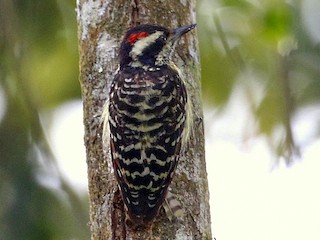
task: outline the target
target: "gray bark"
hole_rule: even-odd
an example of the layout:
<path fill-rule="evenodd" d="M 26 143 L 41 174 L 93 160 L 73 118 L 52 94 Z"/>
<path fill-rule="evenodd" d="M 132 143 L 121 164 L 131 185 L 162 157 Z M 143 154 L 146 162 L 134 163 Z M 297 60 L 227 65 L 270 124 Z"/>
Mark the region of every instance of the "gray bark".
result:
<path fill-rule="evenodd" d="M 185 211 L 185 216 L 181 223 L 174 220 L 171 223 L 161 210 L 151 230 L 142 230 L 138 232 L 133 231 L 125 225 L 123 208 L 111 167 L 110 153 L 108 149 L 103 150 L 102 143 L 102 127 L 100 122 L 103 106 L 107 98 L 110 84 L 117 68 L 117 53 L 123 33 L 131 26 L 140 23 L 152 23 L 172 28 L 195 23 L 195 0 L 183 0 L 179 1 L 163 0 L 136 0 L 132 1 L 126 0 L 77 0 L 79 52 L 80 56 L 80 82 L 82 91 L 84 111 L 85 141 L 88 170 L 88 180 L 90 200 L 90 227 L 93 240 L 130 239 L 211 239 L 209 197 L 204 154 L 204 142 L 202 112 L 200 97 L 200 66 L 198 52 L 198 44 L 195 30 L 187 34 L 178 45 L 175 62 L 181 70 L 188 83 L 187 88 L 189 97 L 192 101 L 192 117 L 194 121 L 193 128 L 188 145 L 187 150 L 183 152 L 171 188 L 181 203 Z"/>

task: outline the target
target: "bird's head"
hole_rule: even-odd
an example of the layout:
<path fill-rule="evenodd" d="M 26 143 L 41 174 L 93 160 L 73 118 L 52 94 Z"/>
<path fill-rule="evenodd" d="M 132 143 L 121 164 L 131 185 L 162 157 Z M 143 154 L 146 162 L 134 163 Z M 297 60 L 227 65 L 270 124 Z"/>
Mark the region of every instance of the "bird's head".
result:
<path fill-rule="evenodd" d="M 172 53 L 178 40 L 186 33 L 195 28 L 196 24 L 192 24 L 174 29 L 169 29 L 156 25 L 152 25 L 147 24 L 134 27 L 128 30 L 125 35 L 121 44 L 120 51 L 120 68 L 123 68 L 127 66 L 134 67 L 141 67 L 145 66 L 150 67 L 157 67 L 168 64 Z"/>

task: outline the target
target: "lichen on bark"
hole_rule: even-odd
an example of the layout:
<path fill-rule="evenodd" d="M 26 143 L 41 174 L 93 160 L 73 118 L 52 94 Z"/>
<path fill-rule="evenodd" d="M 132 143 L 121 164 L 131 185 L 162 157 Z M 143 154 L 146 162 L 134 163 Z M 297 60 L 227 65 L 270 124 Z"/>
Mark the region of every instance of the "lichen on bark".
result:
<path fill-rule="evenodd" d="M 211 236 L 210 223 L 209 198 L 204 156 L 204 144 L 202 114 L 200 96 L 200 66 L 198 52 L 198 44 L 195 31 L 191 33 L 180 42 L 174 60 L 182 71 L 183 75 L 187 80 L 187 86 L 189 97 L 192 101 L 194 130 L 190 137 L 187 150 L 183 152 L 171 187 L 173 191 L 181 201 L 186 213 L 182 223 L 176 221 L 170 222 L 162 209 L 153 226 L 152 233 L 148 231 L 134 232 L 124 224 L 121 200 L 117 194 L 117 188 L 111 168 L 109 149 L 102 149 L 102 135 L 101 116 L 104 104 L 107 98 L 110 84 L 115 74 L 117 67 L 117 53 L 122 35 L 132 24 L 134 16 L 139 17 L 138 22 L 157 24 L 172 28 L 189 24 L 195 23 L 195 0 L 183 0 L 179 1 L 163 0 L 150 1 L 146 0 L 77 0 L 77 13 L 80 62 L 80 81 L 82 92 L 84 113 L 85 143 L 87 156 L 90 209 L 90 227 L 93 240 L 126 239 L 201 239 Z M 133 13 L 133 9 L 138 12 Z"/>

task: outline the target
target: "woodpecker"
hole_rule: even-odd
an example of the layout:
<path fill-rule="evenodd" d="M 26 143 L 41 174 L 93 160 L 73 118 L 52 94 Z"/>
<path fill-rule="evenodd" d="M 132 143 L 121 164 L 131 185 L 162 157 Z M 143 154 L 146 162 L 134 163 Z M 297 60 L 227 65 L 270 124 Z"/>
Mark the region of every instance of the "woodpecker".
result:
<path fill-rule="evenodd" d="M 186 33 L 195 28 L 195 24 L 188 25 L 174 29 L 169 29 L 156 25 L 143 24 L 132 28 L 127 31 L 122 41 L 119 52 L 120 67 L 111 85 L 108 101 L 105 105 L 104 114 L 104 141 L 109 141 L 111 150 L 112 163 L 115 175 L 126 211 L 128 221 L 136 225 L 146 225 L 154 220 L 167 194 L 169 186 L 173 178 L 182 147 L 186 144 L 188 128 L 188 98 L 185 83 L 181 77 L 178 69 L 171 60 L 172 53 L 178 40 Z"/>

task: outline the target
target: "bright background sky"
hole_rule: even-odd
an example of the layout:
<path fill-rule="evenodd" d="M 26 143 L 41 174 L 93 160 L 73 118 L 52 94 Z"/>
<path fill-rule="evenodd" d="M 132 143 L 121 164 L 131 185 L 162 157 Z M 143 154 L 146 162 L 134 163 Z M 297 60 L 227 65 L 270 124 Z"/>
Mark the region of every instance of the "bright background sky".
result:
<path fill-rule="evenodd" d="M 254 124 L 254 119 L 248 115 L 248 109 L 245 102 L 243 92 L 235 91 L 228 106 L 223 112 L 218 114 L 214 109 L 205 108 L 206 159 L 210 193 L 210 200 L 213 237 L 219 240 L 320 240 L 320 139 L 317 135 L 320 124 L 320 106 L 311 106 L 305 108 L 294 116 L 292 122 L 294 136 L 301 148 L 301 158 L 295 160 L 291 166 L 286 166 L 281 160 L 278 165 L 270 152 L 263 137 L 254 137 L 254 127 L 250 128 L 250 124 Z M 50 133 L 51 141 L 62 171 L 65 175 L 76 188 L 83 192 L 87 191 L 87 182 L 85 152 L 83 142 L 82 103 L 78 101 L 65 104 L 54 112 L 54 125 Z M 320 40 L 320 15 L 318 9 L 320 9 L 320 1 L 314 0 L 307 0 L 302 2 L 302 11 L 305 27 L 316 45 Z"/>
<path fill-rule="evenodd" d="M 306 107 L 296 112 L 292 119 L 293 132 L 301 151 L 301 159 L 296 158 L 292 165 L 287 166 L 281 161 L 277 164 L 266 143 L 266 139 L 262 136 L 252 137 L 256 134 L 254 126 L 255 122 L 244 100 L 243 92 L 232 91 L 233 95 L 227 108 L 218 114 L 216 109 L 205 106 L 206 159 L 209 184 L 212 227 L 212 235 L 218 240 L 320 240 L 320 133 L 320 104 Z M 77 62 L 65 61 L 60 66 L 61 60 L 66 58 L 64 52 L 72 45 L 66 44 L 63 39 L 72 36 L 69 18 L 75 17 L 67 11 L 63 11 L 64 1 L 57 1 L 61 11 L 61 16 L 65 16 L 63 29 L 59 29 L 59 36 L 50 39 L 61 39 L 47 51 L 40 51 L 46 44 L 40 46 L 36 48 L 25 48 L 28 58 L 26 62 L 23 56 L 21 64 L 13 64 L 3 85 L 8 84 L 8 89 L 0 88 L 0 123 L 7 112 L 14 105 L 6 100 L 19 100 L 19 92 L 30 88 L 30 95 L 35 95 L 31 102 L 40 100 L 46 102 L 49 97 L 48 103 L 55 104 L 65 98 L 59 96 L 62 92 L 53 90 L 65 85 L 67 79 L 75 80 L 66 69 L 76 66 Z M 47 107 L 39 109 L 43 115 L 43 122 L 49 132 L 47 132 L 50 142 L 64 177 L 70 182 L 79 193 L 87 194 L 87 171 L 83 138 L 83 126 L 82 105 L 81 101 L 73 101 L 62 105 L 48 114 L 49 118 L 53 113 L 53 119 L 46 119 Z M 310 36 L 310 40 L 314 45 L 315 49 L 319 49 L 320 44 L 320 0 L 306 0 L 302 1 L 284 0 L 288 3 L 301 3 L 301 10 L 303 27 Z M 28 46 L 29 39 L 36 39 L 40 25 L 32 27 L 27 39 L 20 39 L 23 46 Z M 21 80 L 18 73 L 25 73 L 29 73 L 24 76 L 27 88 L 14 87 Z M 50 185 L 60 183 L 51 181 L 50 173 L 44 172 L 45 178 L 40 174 L 47 182 L 40 182 Z M 20 27 L 15 27 L 13 23 L 11 28 L 7 28 L 18 37 L 25 35 L 19 33 Z M 215 9 L 217 13 L 223 13 L 224 6 L 218 6 L 222 9 Z M 268 1 L 246 0 L 255 4 Z M 30 19 L 34 20 L 42 16 L 41 12 Z M 56 75 L 52 74 L 52 69 L 60 69 Z M 234 40 L 231 33 L 229 41 L 232 46 Z M 19 46 L 13 41 L 15 48 L 19 53 Z M 18 11 L 22 20 L 26 15 Z M 17 98 L 5 98 L 17 94 Z M 39 106 L 46 106 L 47 103 L 39 103 Z M 14 16 L 12 11 L 7 17 Z M 47 91 L 40 91 L 43 87 Z M 213 1 L 218 4 L 222 1 Z M 75 50 L 72 56 L 76 56 Z M 260 88 L 257 95 L 261 93 Z M 59 17 L 60 13 L 54 16 Z M 36 148 L 31 149 L 36 152 Z"/>
<path fill-rule="evenodd" d="M 218 240 L 308 240 L 320 240 L 320 173 L 320 140 L 313 136 L 316 125 L 316 120 L 320 118 L 320 107 L 311 107 L 296 115 L 293 122 L 294 132 L 298 141 L 302 146 L 302 158 L 287 168 L 281 161 L 277 166 L 269 151 L 262 136 L 243 141 L 243 128 L 248 122 L 245 116 L 244 104 L 241 100 L 241 96 L 236 95 L 222 115 L 217 115 L 214 110 L 205 110 L 206 157 L 208 177 L 209 181 L 212 228 L 213 235 Z M 83 142 L 82 103 L 80 101 L 68 103 L 54 112 L 54 125 L 50 133 L 50 138 L 62 171 L 66 177 L 81 192 L 87 191 L 87 183 L 85 153 Z"/>

